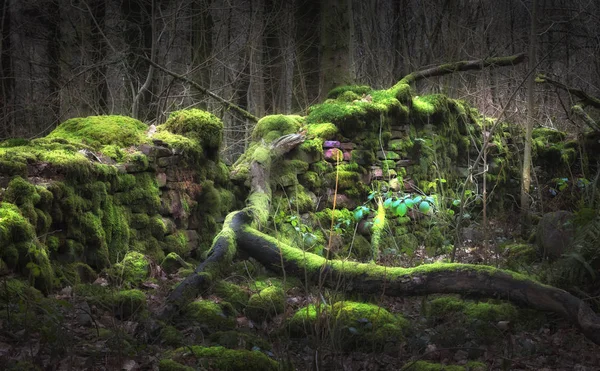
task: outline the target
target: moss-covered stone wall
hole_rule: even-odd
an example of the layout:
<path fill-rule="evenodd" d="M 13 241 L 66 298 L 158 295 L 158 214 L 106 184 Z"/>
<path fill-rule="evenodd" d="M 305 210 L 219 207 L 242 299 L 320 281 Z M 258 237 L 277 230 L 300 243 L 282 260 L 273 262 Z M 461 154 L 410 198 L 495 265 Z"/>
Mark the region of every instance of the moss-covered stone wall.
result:
<path fill-rule="evenodd" d="M 200 110 L 175 111 L 165 124 L 157 127 L 123 116 L 99 116 L 72 119 L 63 123 L 45 138 L 30 140 L 13 139 L 0 143 L 0 270 L 18 272 L 30 278 L 39 289 L 48 290 L 54 286 L 72 285 L 95 277 L 96 272 L 106 269 L 111 278 L 127 281 L 114 267 L 140 256 L 160 264 L 168 253 L 175 253 L 182 257 L 199 259 L 208 249 L 223 215 L 235 206 L 235 200 L 229 183 L 228 168 L 219 158 L 223 124 L 215 116 Z"/>
<path fill-rule="evenodd" d="M 253 150 L 259 141 L 269 142 L 285 134 L 304 133 L 306 141 L 274 166 L 271 186 L 274 191 L 273 209 L 276 234 L 283 240 L 324 255 L 327 248 L 337 254 L 367 260 L 377 256 L 380 249 L 386 249 L 394 255 L 402 252 L 409 254 L 420 246 L 427 246 L 433 256 L 450 250 L 454 242 L 458 214 L 462 205 L 466 224 L 482 210 L 484 178 L 486 183 L 488 209 L 492 212 L 516 212 L 515 204 L 507 194 L 519 194 L 520 154 L 522 147 L 522 132 L 518 126 L 502 122 L 492 131 L 494 120 L 482 116 L 465 102 L 439 94 L 417 97 L 405 83 L 386 90 L 374 90 L 367 86 L 342 86 L 331 91 L 326 101 L 310 108 L 307 116 L 268 116 L 259 121 L 252 136 L 255 142 L 233 167 L 233 181 L 247 185 L 250 159 L 259 159 L 261 154 Z M 568 172 L 575 161 L 574 142 L 564 144 L 565 134 L 553 130 L 540 128 L 535 131 L 536 164 L 545 164 L 551 172 L 540 179 L 545 181 L 561 171 Z M 489 137 L 486 161 L 472 167 L 482 148 L 485 136 Z M 380 231 L 375 233 L 377 219 Z"/>

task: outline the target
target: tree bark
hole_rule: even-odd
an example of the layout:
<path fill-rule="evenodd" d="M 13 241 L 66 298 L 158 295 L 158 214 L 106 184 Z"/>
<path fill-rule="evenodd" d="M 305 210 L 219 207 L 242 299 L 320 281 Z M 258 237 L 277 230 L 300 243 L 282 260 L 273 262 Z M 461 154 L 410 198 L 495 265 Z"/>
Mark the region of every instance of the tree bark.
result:
<path fill-rule="evenodd" d="M 424 79 L 441 76 L 458 72 L 474 70 L 480 70 L 486 68 L 491 68 L 511 66 L 517 65 L 524 61 L 526 57 L 524 53 L 520 53 L 512 56 L 502 57 L 487 58 L 476 60 L 462 61 L 444 64 L 419 71 L 411 73 L 402 78 L 397 84 L 410 84 L 418 81 Z"/>
<path fill-rule="evenodd" d="M 529 194 L 531 183 L 532 142 L 531 144 L 534 119 L 535 102 L 534 91 L 534 79 L 536 64 L 537 34 L 536 28 L 537 20 L 537 0 L 532 0 L 531 18 L 530 41 L 528 55 L 528 68 L 530 72 L 527 82 L 527 117 L 524 144 L 520 202 L 521 210 L 521 235 L 525 239 L 530 229 L 531 222 L 530 217 L 530 210 Z"/>

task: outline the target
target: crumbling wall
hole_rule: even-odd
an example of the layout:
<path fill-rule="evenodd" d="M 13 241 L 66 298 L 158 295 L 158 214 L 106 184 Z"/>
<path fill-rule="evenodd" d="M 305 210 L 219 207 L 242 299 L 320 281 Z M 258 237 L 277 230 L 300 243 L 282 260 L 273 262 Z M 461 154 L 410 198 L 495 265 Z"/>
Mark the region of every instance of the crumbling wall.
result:
<path fill-rule="evenodd" d="M 218 158 L 223 126 L 218 118 L 200 110 L 174 112 L 165 124 L 158 127 L 148 126 L 136 120 L 121 116 L 100 116 L 68 120 L 46 137 L 33 140 L 10 140 L 0 143 L 0 268 L 4 271 L 15 271 L 30 277 L 37 287 L 46 290 L 55 285 L 72 285 L 95 277 L 96 272 L 106 268 L 112 278 L 122 279 L 117 271 L 109 269 L 134 251 L 159 264 L 168 253 L 175 253 L 185 258 L 201 258 L 208 248 L 222 218 L 236 203 L 230 188 L 227 166 Z"/>

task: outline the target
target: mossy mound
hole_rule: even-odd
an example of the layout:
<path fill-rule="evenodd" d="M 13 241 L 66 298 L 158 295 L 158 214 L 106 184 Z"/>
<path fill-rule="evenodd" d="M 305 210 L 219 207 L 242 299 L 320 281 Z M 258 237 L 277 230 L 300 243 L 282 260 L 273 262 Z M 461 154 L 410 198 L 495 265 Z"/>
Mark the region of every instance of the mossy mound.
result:
<path fill-rule="evenodd" d="M 213 292 L 221 298 L 230 303 L 236 310 L 240 311 L 244 309 L 247 305 L 249 300 L 250 295 L 247 290 L 236 284 L 223 280 L 219 280 L 213 288 Z"/>
<path fill-rule="evenodd" d="M 161 127 L 175 134 L 182 135 L 197 142 L 206 152 L 210 158 L 214 159 L 218 157 L 218 150 L 222 143 L 223 123 L 218 117 L 208 112 L 198 109 L 190 109 L 172 112 L 167 120 Z"/>
<path fill-rule="evenodd" d="M 287 325 L 292 335 L 302 337 L 307 335 L 311 335 L 318 331 L 317 327 L 319 322 L 324 326 L 328 323 L 331 311 L 331 307 L 327 305 L 322 305 L 318 306 L 314 304 L 309 304 L 309 305 L 299 309 L 287 320 Z"/>
<path fill-rule="evenodd" d="M 150 273 L 150 265 L 148 260 L 144 254 L 133 251 L 127 253 L 124 257 L 121 262 L 114 264 L 108 271 L 109 277 L 115 282 L 126 287 L 134 287 L 140 284 L 147 279 Z"/>
<path fill-rule="evenodd" d="M 35 238 L 35 228 L 16 205 L 6 202 L 0 202 L 0 266 L 4 266 L 17 271 L 28 277 L 33 284 L 42 291 L 47 292 L 52 288 L 54 281 L 54 273 L 50 262 L 47 248 Z"/>
<path fill-rule="evenodd" d="M 192 268 L 192 266 L 181 258 L 178 254 L 174 252 L 169 252 L 160 264 L 163 270 L 168 273 L 174 273 L 181 268 Z"/>
<path fill-rule="evenodd" d="M 83 118 L 76 118 L 70 119 L 62 123 L 47 136 L 48 139 L 60 138 L 69 141 L 86 145 L 98 150 L 107 145 L 115 145 L 122 148 L 149 142 L 144 132 L 148 129 L 145 124 L 138 120 L 124 116 L 110 115 L 108 116 L 91 116 Z"/>
<path fill-rule="evenodd" d="M 186 370 L 194 369 L 183 364 L 192 364 L 203 369 L 214 370 L 243 371 L 259 371 L 278 370 L 279 364 L 275 361 L 270 359 L 264 354 L 258 351 L 238 350 L 233 350 L 222 347 L 212 347 L 193 346 L 178 349 L 168 354 L 169 358 L 161 360 L 159 366 L 159 371 Z"/>
<path fill-rule="evenodd" d="M 432 300 L 427 303 L 427 309 L 428 317 L 432 324 L 437 324 L 436 332 L 433 336 L 436 342 L 444 346 L 449 346 L 463 343 L 469 339 L 485 343 L 492 343 L 503 335 L 502 331 L 496 326 L 499 321 L 516 321 L 518 317 L 518 311 L 511 303 L 489 301 L 483 302 L 464 301 L 450 296 L 444 296 Z"/>
<path fill-rule="evenodd" d="M 124 319 L 129 319 L 136 316 L 138 318 L 146 314 L 146 296 L 142 291 L 135 289 L 131 290 L 122 290 L 117 292 L 112 298 L 113 312 L 117 318 Z"/>
<path fill-rule="evenodd" d="M 193 321 L 210 330 L 227 330 L 235 327 L 235 311 L 229 303 L 225 302 L 216 303 L 216 302 L 209 300 L 197 300 L 187 305 L 185 311 L 186 317 Z"/>
<path fill-rule="evenodd" d="M 309 305 L 300 309 L 288 320 L 287 324 L 292 336 L 304 336 L 313 334 L 324 329 L 333 330 L 333 339 L 338 339 L 342 347 L 347 350 L 372 348 L 377 349 L 392 344 L 397 344 L 404 339 L 403 333 L 408 326 L 408 321 L 399 315 L 394 315 L 385 309 L 373 304 L 346 301 L 335 303 L 332 307 L 324 306 Z"/>
<path fill-rule="evenodd" d="M 394 315 L 385 309 L 373 304 L 344 301 L 335 303 L 332 308 L 332 315 L 334 319 L 334 327 L 336 331 L 341 337 L 344 348 L 348 349 L 370 347 L 380 348 L 387 343 L 397 344 L 404 338 L 403 332 L 408 326 L 408 321 L 399 315 Z"/>
<path fill-rule="evenodd" d="M 284 135 L 290 134 L 298 132 L 303 123 L 303 119 L 301 116 L 293 115 L 270 115 L 264 117 L 258 121 L 253 131 L 252 135 L 253 141 L 263 140 L 266 142 L 270 142 Z"/>
<path fill-rule="evenodd" d="M 280 286 L 272 286 L 263 289 L 258 293 L 251 296 L 246 307 L 246 313 L 247 317 L 253 320 L 258 321 L 266 320 L 278 314 L 283 313 L 285 306 L 285 292 Z"/>

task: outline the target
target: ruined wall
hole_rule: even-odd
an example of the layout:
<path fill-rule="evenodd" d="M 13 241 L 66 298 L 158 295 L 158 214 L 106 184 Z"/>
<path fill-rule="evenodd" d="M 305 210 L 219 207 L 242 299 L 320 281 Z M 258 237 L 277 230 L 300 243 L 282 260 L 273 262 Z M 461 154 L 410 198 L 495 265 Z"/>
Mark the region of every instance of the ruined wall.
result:
<path fill-rule="evenodd" d="M 373 259 L 384 249 L 396 256 L 401 252 L 410 254 L 425 246 L 431 256 L 448 252 L 454 243 L 460 208 L 464 206 L 463 226 L 478 218 L 483 207 L 483 184 L 486 179 L 487 206 L 490 213 L 518 213 L 514 199 L 506 196 L 519 194 L 522 134 L 518 126 L 501 122 L 491 136 L 484 167 L 483 161 L 473 169 L 473 164 L 494 121 L 484 117 L 464 102 L 441 95 L 415 96 L 408 85 L 400 84 L 388 90 L 374 90 L 367 86 L 346 86 L 332 90 L 324 103 L 313 106 L 306 117 L 277 115 L 264 117 L 255 128 L 253 139 L 268 142 L 286 134 L 302 132 L 306 137 L 305 142 L 274 166 L 271 185 L 274 191 L 273 217 L 275 233 L 283 240 L 321 254 L 328 248 L 340 257 L 350 256 L 363 260 Z M 556 141 L 552 136 L 565 137 L 553 130 L 537 129 L 534 136 L 536 160 L 539 164 L 550 161 L 549 172 L 539 179 L 543 182 L 571 168 L 576 158 L 573 148 L 577 143 Z M 233 181 L 243 184 L 248 181 L 248 164 L 252 158 L 258 156 L 251 147 L 233 167 Z M 378 213 L 383 222 L 376 234 Z"/>
<path fill-rule="evenodd" d="M 47 137 L 30 141 L 16 139 L 0 143 L 0 270 L 15 271 L 30 277 L 40 289 L 48 290 L 53 286 L 71 285 L 94 278 L 97 272 L 106 268 L 111 278 L 122 281 L 116 263 L 121 262 L 127 254 L 140 253 L 158 264 L 171 252 L 186 258 L 199 258 L 209 248 L 221 217 L 235 205 L 234 197 L 228 186 L 228 169 L 218 156 L 222 135 L 222 124 L 218 118 L 200 110 L 176 111 L 165 124 L 156 128 L 124 116 L 100 116 L 67 120 Z"/>

